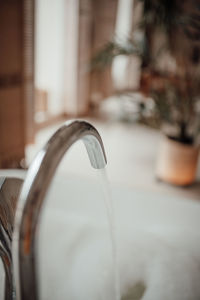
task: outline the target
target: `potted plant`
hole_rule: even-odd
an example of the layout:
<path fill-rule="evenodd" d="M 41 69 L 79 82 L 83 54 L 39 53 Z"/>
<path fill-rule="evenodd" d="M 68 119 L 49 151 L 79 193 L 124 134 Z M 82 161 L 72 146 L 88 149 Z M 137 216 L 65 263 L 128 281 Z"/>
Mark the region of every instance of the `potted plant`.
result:
<path fill-rule="evenodd" d="M 149 121 L 152 122 L 161 128 L 165 134 L 161 142 L 160 149 L 158 156 L 156 172 L 157 177 L 168 182 L 179 185 L 189 185 L 195 180 L 198 158 L 199 149 L 198 144 L 198 140 L 200 129 L 200 83 L 198 79 L 187 77 L 184 78 L 171 75 L 170 76 L 161 74 L 143 74 L 141 88 L 145 94 L 152 97 L 153 104 L 151 107 L 151 111 L 148 116 L 143 118 L 147 125 Z"/>
<path fill-rule="evenodd" d="M 163 130 L 164 134 L 159 153 L 156 171 L 157 178 L 178 185 L 190 185 L 195 179 L 198 157 L 198 139 L 200 131 L 200 49 L 199 43 L 200 35 L 200 3 L 196 1 L 179 1 L 155 0 L 151 1 L 147 0 L 137 0 L 138 4 L 143 5 L 143 11 L 140 22 L 135 30 L 132 37 L 124 44 L 114 39 L 106 44 L 95 56 L 92 62 L 94 68 L 101 68 L 110 64 L 116 56 L 121 55 L 134 56 L 138 56 L 141 61 L 141 75 L 140 86 L 138 90 L 144 97 L 140 104 L 140 121 L 148 125 L 159 127 Z M 138 36 L 137 31 L 140 35 L 140 39 L 134 37 Z"/>

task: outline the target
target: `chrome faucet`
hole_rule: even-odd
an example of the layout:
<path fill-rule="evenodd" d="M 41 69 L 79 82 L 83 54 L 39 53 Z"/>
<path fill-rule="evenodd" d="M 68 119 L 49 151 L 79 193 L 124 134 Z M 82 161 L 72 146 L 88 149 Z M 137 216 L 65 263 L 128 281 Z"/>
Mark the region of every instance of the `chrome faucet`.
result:
<path fill-rule="evenodd" d="M 96 129 L 89 123 L 82 121 L 71 121 L 64 124 L 50 139 L 42 150 L 38 154 L 31 165 L 27 173 L 17 205 L 14 227 L 13 242 L 12 251 L 14 267 L 14 272 L 16 284 L 16 288 L 17 300 L 39 300 L 37 278 L 36 274 L 37 272 L 35 247 L 36 245 L 36 232 L 38 228 L 38 222 L 46 193 L 57 168 L 61 160 L 66 152 L 70 147 L 74 143 L 78 140 L 82 139 L 86 147 L 92 167 L 99 169 L 104 168 L 106 164 L 106 157 L 102 141 L 100 136 Z"/>

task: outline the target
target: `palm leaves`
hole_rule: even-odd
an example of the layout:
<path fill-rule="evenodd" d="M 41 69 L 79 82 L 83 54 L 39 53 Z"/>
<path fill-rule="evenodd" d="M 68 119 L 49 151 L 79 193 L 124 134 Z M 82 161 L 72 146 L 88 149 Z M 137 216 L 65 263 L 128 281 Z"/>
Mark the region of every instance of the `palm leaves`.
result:
<path fill-rule="evenodd" d="M 124 55 L 128 56 L 135 55 L 141 56 L 142 54 L 142 50 L 140 46 L 136 44 L 133 40 L 129 39 L 125 44 L 123 44 L 119 41 L 113 39 L 113 40 L 107 43 L 97 52 L 93 58 L 91 63 L 92 69 L 102 69 L 110 65 L 115 57 L 120 55 Z"/>
<path fill-rule="evenodd" d="M 197 135 L 200 131 L 200 126 L 198 121 L 200 118 L 200 112 L 195 109 L 197 103 L 200 103 L 200 81 L 198 72 L 198 68 L 194 71 L 195 67 L 197 67 L 200 61 L 200 47 L 199 43 L 200 37 L 200 0 L 190 0 L 185 1 L 177 0 L 137 0 L 143 3 L 143 15 L 136 29 L 143 32 L 143 38 L 138 42 L 133 36 L 124 42 L 115 38 L 105 44 L 96 54 L 92 60 L 92 69 L 100 69 L 108 67 L 116 56 L 122 55 L 131 56 L 140 56 L 142 63 L 142 74 L 148 73 L 149 83 L 142 85 L 142 77 L 140 91 L 148 97 L 152 98 L 154 102 L 154 108 L 152 116 L 156 121 L 156 123 L 167 123 L 174 126 L 178 129 L 178 139 L 184 141 L 192 141 L 190 135 Z M 158 71 L 157 66 L 158 59 L 167 49 L 171 55 L 175 59 L 177 66 L 176 74 L 172 74 Z M 165 42 L 160 47 L 157 52 L 152 53 L 151 45 L 152 41 L 152 37 L 158 28 L 166 37 Z M 182 47 L 179 40 L 176 44 L 177 34 L 186 39 L 191 46 L 192 52 L 186 52 Z M 151 87 L 154 83 L 163 85 L 162 89 Z M 146 86 L 148 91 L 143 92 Z M 183 71 L 181 77 L 179 70 Z M 192 57 L 188 56 L 192 53 Z"/>

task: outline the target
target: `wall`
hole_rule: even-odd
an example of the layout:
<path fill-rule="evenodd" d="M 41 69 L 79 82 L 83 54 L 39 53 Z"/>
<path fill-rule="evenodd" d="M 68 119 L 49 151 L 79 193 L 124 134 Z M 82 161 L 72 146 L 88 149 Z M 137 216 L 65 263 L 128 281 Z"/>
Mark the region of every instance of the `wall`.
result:
<path fill-rule="evenodd" d="M 89 63 L 91 58 L 91 46 L 92 23 L 93 17 L 92 6 L 93 0 L 66 0 L 66 40 L 65 63 L 65 110 L 67 114 L 74 117 L 86 115 L 88 113 L 89 105 L 90 81 Z"/>
<path fill-rule="evenodd" d="M 35 25 L 36 34 L 35 45 L 35 80 L 36 88 L 47 90 L 49 94 L 48 105 L 49 103 L 49 112 L 52 116 L 63 112 L 64 103 L 63 96 L 63 90 L 64 60 L 65 42 L 64 44 L 65 32 L 65 0 L 36 0 Z"/>
<path fill-rule="evenodd" d="M 112 69 L 112 77 L 114 86 L 116 90 L 130 89 L 132 90 L 138 88 L 140 80 L 140 60 L 136 57 L 128 57 L 125 55 L 120 55 L 113 60 Z M 135 17 L 134 13 L 135 7 L 134 8 L 135 0 L 128 0 L 124 1 L 122 0 L 118 0 L 117 14 L 116 16 L 115 37 L 119 44 L 125 45 L 128 41 L 131 36 L 132 38 L 133 30 L 133 24 Z"/>
<path fill-rule="evenodd" d="M 78 106 L 77 89 L 78 67 L 78 41 L 79 19 L 79 0 L 66 0 L 66 33 L 65 50 L 66 48 L 65 57 L 65 88 L 64 86 L 65 94 L 65 109 L 69 115 L 78 115 Z"/>
<path fill-rule="evenodd" d="M 112 39 L 115 31 L 116 16 L 117 12 L 118 0 L 103 0 L 99 1 L 93 1 L 93 23 L 92 34 L 93 32 L 92 41 L 92 56 L 94 56 L 106 43 Z M 98 106 L 101 100 L 112 95 L 114 91 L 113 88 L 111 73 L 111 68 L 105 68 L 107 69 L 100 71 L 102 72 L 96 71 L 92 72 L 91 76 L 90 95 L 93 106 Z"/>

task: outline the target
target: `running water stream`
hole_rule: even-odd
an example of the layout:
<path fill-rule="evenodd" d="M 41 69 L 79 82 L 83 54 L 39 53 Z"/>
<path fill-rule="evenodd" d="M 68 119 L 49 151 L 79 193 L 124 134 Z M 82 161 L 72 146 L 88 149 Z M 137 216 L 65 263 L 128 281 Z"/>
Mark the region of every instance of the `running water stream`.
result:
<path fill-rule="evenodd" d="M 104 196 L 104 199 L 106 210 L 109 226 L 109 231 L 110 235 L 111 243 L 113 270 L 113 280 L 114 298 L 111 300 L 119 300 L 121 299 L 120 292 L 119 269 L 118 271 L 118 258 L 117 247 L 116 232 L 115 227 L 116 225 L 115 220 L 115 216 L 113 202 L 112 194 L 107 175 L 105 167 L 104 169 L 99 169 L 98 171 L 98 175 L 101 183 Z"/>

